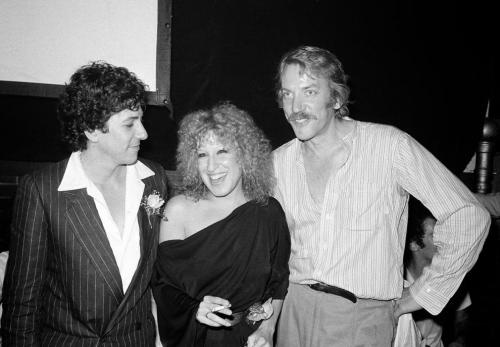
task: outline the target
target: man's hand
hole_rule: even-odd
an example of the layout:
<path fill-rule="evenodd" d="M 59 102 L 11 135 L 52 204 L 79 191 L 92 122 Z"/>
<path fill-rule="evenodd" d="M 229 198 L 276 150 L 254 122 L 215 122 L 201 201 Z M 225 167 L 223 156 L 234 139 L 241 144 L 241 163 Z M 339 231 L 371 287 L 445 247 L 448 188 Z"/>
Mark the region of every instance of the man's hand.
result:
<path fill-rule="evenodd" d="M 396 301 L 396 305 L 395 309 L 394 314 L 396 321 L 397 321 L 402 314 L 413 312 L 422 309 L 422 306 L 419 305 L 410 294 L 409 288 L 404 288 L 402 295 L 402 297 Z"/>
<path fill-rule="evenodd" d="M 275 332 L 270 330 L 272 329 L 263 328 L 261 325 L 255 332 L 248 337 L 246 347 L 273 347 L 273 334 Z"/>

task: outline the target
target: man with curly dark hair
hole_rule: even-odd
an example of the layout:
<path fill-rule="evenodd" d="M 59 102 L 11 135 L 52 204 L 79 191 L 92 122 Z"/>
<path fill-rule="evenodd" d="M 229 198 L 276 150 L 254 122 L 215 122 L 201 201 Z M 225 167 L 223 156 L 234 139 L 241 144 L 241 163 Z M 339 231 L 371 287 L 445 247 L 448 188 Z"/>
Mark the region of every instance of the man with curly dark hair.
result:
<path fill-rule="evenodd" d="M 151 306 L 150 279 L 156 254 L 161 207 L 166 191 L 166 177 L 163 168 L 158 164 L 137 158 L 141 141 L 148 137 L 142 121 L 145 102 L 145 85 L 132 73 L 125 68 L 114 66 L 104 62 L 95 62 L 80 68 L 74 73 L 61 98 L 58 111 L 64 139 L 73 151 L 70 157 L 24 177 L 20 183 L 15 201 L 11 235 L 11 245 L 4 286 L 4 314 L 2 318 L 2 337 L 5 346 L 155 346 L 155 325 Z"/>

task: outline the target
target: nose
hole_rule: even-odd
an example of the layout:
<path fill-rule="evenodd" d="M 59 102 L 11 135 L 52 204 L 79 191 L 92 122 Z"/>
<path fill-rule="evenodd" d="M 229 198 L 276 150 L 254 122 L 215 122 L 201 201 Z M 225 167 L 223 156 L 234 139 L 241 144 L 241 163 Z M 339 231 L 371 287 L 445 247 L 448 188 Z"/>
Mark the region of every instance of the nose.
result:
<path fill-rule="evenodd" d="M 148 136 L 147 132 L 142 123 L 143 122 L 139 122 L 138 125 L 136 133 L 136 137 L 141 140 L 145 140 L 149 137 Z"/>
<path fill-rule="evenodd" d="M 302 98 L 298 95 L 297 95 L 293 97 L 292 106 L 292 112 L 297 112 L 302 111 L 303 104 L 302 103 Z"/>
<path fill-rule="evenodd" d="M 210 172 L 214 172 L 217 167 L 217 161 L 216 157 L 209 155 L 207 159 L 207 171 Z"/>

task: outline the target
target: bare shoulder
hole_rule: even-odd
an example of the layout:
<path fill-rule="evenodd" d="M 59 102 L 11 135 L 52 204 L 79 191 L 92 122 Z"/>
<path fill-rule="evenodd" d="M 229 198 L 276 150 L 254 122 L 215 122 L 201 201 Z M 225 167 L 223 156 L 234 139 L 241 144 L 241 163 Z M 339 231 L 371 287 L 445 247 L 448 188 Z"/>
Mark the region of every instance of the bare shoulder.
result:
<path fill-rule="evenodd" d="M 164 214 L 167 219 L 180 217 L 184 214 L 192 210 L 195 204 L 194 200 L 184 195 L 177 195 L 169 199 L 165 207 Z"/>
<path fill-rule="evenodd" d="M 164 210 L 164 217 L 161 223 L 160 230 L 160 242 L 175 239 L 184 239 L 186 236 L 186 219 L 189 217 L 193 210 L 195 203 L 192 199 L 183 195 L 178 195 L 171 198 L 167 203 Z"/>

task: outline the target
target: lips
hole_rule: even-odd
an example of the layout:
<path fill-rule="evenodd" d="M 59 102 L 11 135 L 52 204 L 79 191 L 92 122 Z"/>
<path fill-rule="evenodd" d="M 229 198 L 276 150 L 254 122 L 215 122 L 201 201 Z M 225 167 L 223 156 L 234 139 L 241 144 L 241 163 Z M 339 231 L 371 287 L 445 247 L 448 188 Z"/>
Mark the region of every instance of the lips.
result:
<path fill-rule="evenodd" d="M 210 180 L 212 184 L 217 184 L 221 183 L 224 179 L 226 177 L 227 173 L 218 173 L 220 174 L 215 174 L 209 175 Z"/>

